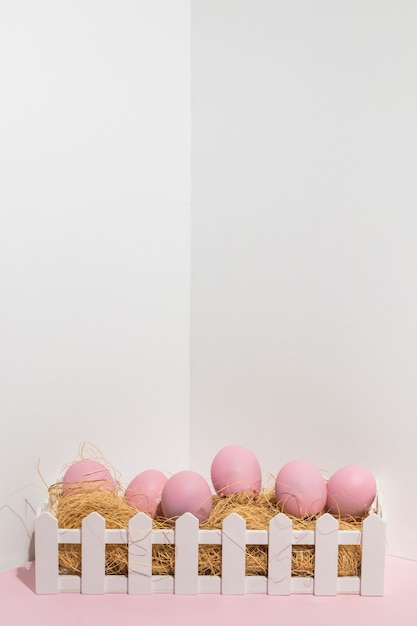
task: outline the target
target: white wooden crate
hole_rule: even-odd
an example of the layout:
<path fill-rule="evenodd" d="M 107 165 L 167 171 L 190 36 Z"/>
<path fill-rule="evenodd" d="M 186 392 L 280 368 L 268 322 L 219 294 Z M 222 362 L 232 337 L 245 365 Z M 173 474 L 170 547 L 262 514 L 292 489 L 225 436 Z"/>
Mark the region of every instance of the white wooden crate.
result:
<path fill-rule="evenodd" d="M 80 530 L 59 529 L 56 518 L 50 512 L 38 512 L 35 525 L 36 575 L 36 593 L 41 594 L 55 594 L 61 592 L 80 592 L 86 594 L 100 594 L 112 592 L 135 594 L 148 594 L 158 592 L 181 594 L 213 593 L 232 594 L 258 593 L 273 595 L 286 595 L 294 593 L 313 593 L 317 595 L 334 595 L 338 593 L 350 593 L 372 596 L 383 596 L 385 551 L 385 521 L 379 509 L 365 518 L 361 530 L 339 530 L 337 519 L 327 513 L 317 520 L 315 531 L 293 530 L 291 520 L 281 512 L 269 522 L 269 530 L 246 530 L 246 521 L 234 512 L 224 520 L 222 530 L 201 530 L 195 517 L 187 512 L 176 521 L 175 528 L 167 530 L 152 530 L 152 519 L 140 512 L 130 520 L 128 528 L 120 530 L 105 530 L 105 519 L 97 513 L 92 513 L 84 519 Z M 337 569 L 338 545 L 362 545 L 361 577 L 339 577 Z M 291 559 L 292 545 L 315 545 L 315 568 L 313 577 L 295 577 L 291 575 Z M 200 544 L 222 545 L 222 565 L 221 576 L 198 576 L 198 548 Z M 58 544 L 81 544 L 82 558 L 82 576 L 60 574 L 58 562 Z M 175 544 L 175 572 L 173 576 L 152 575 L 152 544 Z M 105 544 L 124 544 L 128 546 L 128 576 L 105 575 Z M 245 558 L 247 545 L 268 545 L 268 576 L 245 576 Z"/>

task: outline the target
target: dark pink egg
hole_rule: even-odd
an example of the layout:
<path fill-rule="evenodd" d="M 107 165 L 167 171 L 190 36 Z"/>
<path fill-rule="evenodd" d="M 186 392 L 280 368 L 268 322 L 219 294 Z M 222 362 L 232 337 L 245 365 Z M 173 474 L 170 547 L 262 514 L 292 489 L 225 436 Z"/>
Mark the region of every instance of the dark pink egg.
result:
<path fill-rule="evenodd" d="M 329 480 L 327 486 L 327 508 L 329 512 L 335 515 L 359 517 L 366 513 L 369 509 L 376 496 L 376 481 L 370 470 L 365 467 L 358 465 L 348 465 L 341 468 L 334 473 Z"/>
<path fill-rule="evenodd" d="M 167 477 L 159 470 L 146 470 L 135 476 L 128 486 L 125 492 L 125 500 L 129 506 L 147 514 L 154 518 L 160 504 L 163 489 L 167 481 Z"/>
<path fill-rule="evenodd" d="M 165 517 L 170 518 L 178 517 L 187 512 L 191 513 L 198 518 L 200 522 L 206 521 L 211 513 L 212 505 L 212 496 L 210 488 L 206 480 L 199 474 L 190 470 L 185 470 L 175 474 L 168 479 L 163 489 L 161 499 L 162 510 Z"/>
<path fill-rule="evenodd" d="M 82 488 L 100 488 L 109 491 L 115 491 L 116 487 L 114 479 L 106 468 L 99 462 L 93 459 L 85 459 L 74 463 L 67 470 L 64 475 L 63 480 L 64 485 L 63 490 L 64 493 L 76 493 Z"/>
<path fill-rule="evenodd" d="M 281 468 L 276 478 L 275 490 L 278 503 L 282 511 L 299 518 L 310 517 L 318 514 L 325 508 L 327 493 L 325 480 L 320 471 L 316 466 L 309 462 L 300 460 L 295 460 L 289 462 Z"/>
<path fill-rule="evenodd" d="M 211 467 L 211 479 L 215 490 L 218 495 L 226 495 L 243 492 L 252 492 L 257 495 L 261 489 L 262 479 L 262 473 L 260 465 L 257 459 L 253 453 L 245 447 L 236 445 L 231 445 L 225 447 L 219 451 L 213 460 Z"/>

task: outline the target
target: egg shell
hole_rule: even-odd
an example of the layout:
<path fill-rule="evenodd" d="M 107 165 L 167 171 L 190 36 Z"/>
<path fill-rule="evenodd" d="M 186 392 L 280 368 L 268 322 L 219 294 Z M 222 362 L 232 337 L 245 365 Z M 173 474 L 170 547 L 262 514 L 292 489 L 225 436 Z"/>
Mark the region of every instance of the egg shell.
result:
<path fill-rule="evenodd" d="M 293 460 L 283 466 L 276 477 L 275 490 L 278 503 L 282 511 L 287 514 L 300 518 L 308 517 L 316 515 L 322 511 L 326 504 L 327 493 L 325 480 L 320 471 L 315 465 L 307 461 L 299 460 Z"/>
<path fill-rule="evenodd" d="M 140 473 L 132 479 L 125 491 L 125 500 L 128 505 L 142 512 L 147 513 L 150 517 L 154 518 L 160 504 L 162 491 L 167 481 L 167 477 L 161 472 L 157 470 L 149 469 Z"/>
<path fill-rule="evenodd" d="M 334 473 L 329 480 L 327 486 L 327 508 L 329 512 L 335 515 L 359 517 L 365 514 L 369 509 L 376 496 L 377 487 L 375 478 L 370 470 L 360 465 L 348 465 L 341 468 Z"/>
<path fill-rule="evenodd" d="M 114 479 L 104 465 L 93 459 L 83 459 L 72 464 L 66 471 L 62 481 L 64 484 L 63 489 L 63 493 L 78 493 L 81 488 L 100 488 L 109 491 L 115 491 L 116 487 Z"/>
<path fill-rule="evenodd" d="M 186 512 L 190 512 L 198 518 L 200 523 L 207 520 L 211 512 L 212 506 L 212 496 L 210 488 L 206 480 L 199 474 L 190 470 L 185 470 L 177 473 L 168 479 L 163 489 L 161 499 L 162 510 L 165 517 L 170 518 L 178 517 Z"/>
<path fill-rule="evenodd" d="M 212 461 L 211 470 L 211 479 L 215 490 L 218 495 L 227 495 L 235 493 L 246 492 L 250 491 L 258 494 L 261 488 L 262 480 L 262 473 L 260 465 L 257 459 L 253 453 L 245 447 L 236 445 L 231 445 L 225 447 L 218 452 Z"/>

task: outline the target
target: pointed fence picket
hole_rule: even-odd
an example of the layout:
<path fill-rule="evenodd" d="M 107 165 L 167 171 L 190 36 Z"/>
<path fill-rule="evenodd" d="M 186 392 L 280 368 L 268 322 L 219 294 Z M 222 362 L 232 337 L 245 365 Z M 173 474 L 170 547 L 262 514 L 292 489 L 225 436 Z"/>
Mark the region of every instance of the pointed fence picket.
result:
<path fill-rule="evenodd" d="M 176 594 L 198 594 L 198 566 L 199 526 L 198 519 L 189 513 L 186 513 L 176 521 L 175 528 L 175 567 L 174 590 Z"/>
<path fill-rule="evenodd" d="M 314 591 L 315 595 L 336 595 L 337 591 L 338 550 L 339 538 L 338 521 L 328 513 L 317 519 L 315 537 L 315 556 L 314 579 Z"/>
<path fill-rule="evenodd" d="M 380 514 L 372 513 L 363 521 L 362 530 L 339 530 L 338 521 L 328 513 L 318 518 L 315 530 L 293 530 L 291 520 L 282 513 L 271 519 L 268 530 L 247 530 L 245 520 L 234 512 L 224 520 L 222 530 L 200 530 L 197 519 L 188 512 L 176 520 L 175 528 L 163 530 L 152 530 L 152 519 L 140 512 L 131 519 L 127 529 L 114 530 L 105 528 L 105 520 L 97 513 L 92 513 L 83 520 L 81 529 L 59 529 L 56 518 L 49 513 L 38 513 L 35 526 L 36 572 L 36 592 L 40 594 L 55 594 L 62 590 L 88 594 L 101 594 L 109 592 L 136 594 L 147 594 L 158 592 L 181 594 L 216 593 L 239 595 L 247 593 L 265 593 L 271 595 L 288 595 L 292 593 L 313 593 L 317 595 L 334 595 L 338 593 L 354 593 L 378 596 L 383 595 L 385 550 L 385 522 Z M 338 577 L 338 545 L 362 545 L 361 577 Z M 313 545 L 315 550 L 315 562 L 314 577 L 294 577 L 291 572 L 292 545 Z M 221 576 L 198 575 L 198 551 L 201 544 L 222 545 L 222 565 Z M 64 543 L 81 544 L 82 558 L 82 574 L 78 576 L 60 573 L 58 565 L 58 545 Z M 175 573 L 171 576 L 157 576 L 152 573 L 152 547 L 156 544 L 175 544 Z M 122 544 L 128 546 L 128 576 L 105 575 L 105 550 L 107 544 Z M 245 576 L 246 550 L 247 545 L 268 545 L 268 576 Z"/>
<path fill-rule="evenodd" d="M 128 593 L 133 594 L 150 594 L 152 590 L 152 521 L 150 517 L 143 513 L 139 513 L 129 520 L 128 533 Z"/>
<path fill-rule="evenodd" d="M 291 588 L 292 537 L 292 524 L 290 519 L 282 512 L 270 520 L 269 527 L 268 573 L 268 594 L 273 595 L 286 595 L 290 594 Z"/>

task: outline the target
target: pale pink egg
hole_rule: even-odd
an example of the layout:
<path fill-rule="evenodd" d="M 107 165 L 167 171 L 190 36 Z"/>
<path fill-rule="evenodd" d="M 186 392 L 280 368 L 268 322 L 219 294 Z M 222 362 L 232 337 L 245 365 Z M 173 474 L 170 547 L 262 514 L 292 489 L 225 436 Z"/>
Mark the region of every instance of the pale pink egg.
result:
<path fill-rule="evenodd" d="M 116 487 L 115 482 L 108 470 L 99 461 L 92 459 L 85 459 L 76 462 L 69 467 L 65 473 L 62 481 L 64 484 L 63 493 L 75 493 L 79 492 L 80 488 L 100 488 L 107 491 L 115 491 Z"/>
<path fill-rule="evenodd" d="M 251 492 L 258 494 L 261 488 L 262 480 L 262 473 L 260 465 L 257 459 L 253 453 L 245 447 L 236 445 L 231 445 L 225 447 L 219 451 L 213 460 L 211 467 L 211 479 L 215 490 L 218 495 L 226 495 L 243 492 Z"/>
<path fill-rule="evenodd" d="M 316 466 L 309 462 L 300 460 L 295 460 L 289 462 L 281 468 L 276 478 L 275 487 L 276 496 L 280 507 L 283 512 L 299 518 L 314 516 L 321 512 L 325 508 L 327 492 L 325 480 L 320 471 Z"/>
<path fill-rule="evenodd" d="M 133 478 L 129 484 L 125 492 L 125 500 L 128 505 L 135 508 L 139 511 L 147 513 L 150 517 L 154 518 L 160 504 L 162 491 L 168 479 L 161 471 L 149 469 L 142 472 Z"/>
<path fill-rule="evenodd" d="M 206 480 L 199 474 L 190 470 L 185 470 L 175 474 L 168 479 L 163 489 L 161 499 L 162 510 L 165 517 L 170 518 L 178 517 L 188 511 L 198 518 L 200 522 L 206 521 L 210 514 L 212 507 L 212 496 L 210 488 Z"/>
<path fill-rule="evenodd" d="M 327 486 L 327 508 L 330 513 L 342 516 L 351 516 L 355 517 L 364 515 L 369 509 L 376 496 L 376 481 L 370 470 L 365 467 L 358 465 L 348 465 L 341 468 L 334 473 L 329 480 Z"/>

